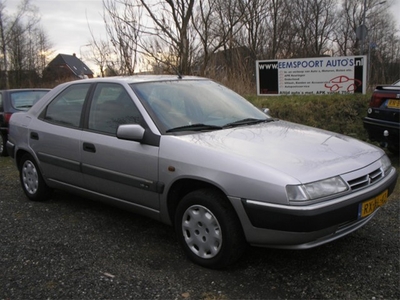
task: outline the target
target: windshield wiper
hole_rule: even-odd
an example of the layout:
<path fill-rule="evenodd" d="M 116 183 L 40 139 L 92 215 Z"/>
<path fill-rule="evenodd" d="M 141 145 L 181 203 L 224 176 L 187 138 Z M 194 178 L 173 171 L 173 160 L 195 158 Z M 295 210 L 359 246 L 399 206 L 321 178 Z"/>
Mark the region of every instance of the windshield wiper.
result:
<path fill-rule="evenodd" d="M 169 129 L 165 132 L 169 132 L 188 131 L 194 131 L 213 130 L 218 130 L 223 129 L 223 127 L 214 125 L 210 125 L 199 123 L 195 123 L 197 124 L 186 125 L 173 128 Z"/>
<path fill-rule="evenodd" d="M 243 125 L 250 125 L 254 124 L 270 122 L 274 120 L 272 119 L 262 119 L 250 118 L 246 118 L 244 119 L 243 119 L 229 123 L 223 126 L 224 128 L 229 127 L 231 127 Z"/>

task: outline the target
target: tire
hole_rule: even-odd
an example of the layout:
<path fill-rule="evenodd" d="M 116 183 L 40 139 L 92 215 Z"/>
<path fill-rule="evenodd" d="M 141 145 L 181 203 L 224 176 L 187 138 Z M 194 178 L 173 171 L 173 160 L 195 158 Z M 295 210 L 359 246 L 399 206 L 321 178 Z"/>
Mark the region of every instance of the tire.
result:
<path fill-rule="evenodd" d="M 225 196 L 216 190 L 210 189 L 202 189 L 191 192 L 182 199 L 178 205 L 175 216 L 175 229 L 179 242 L 188 258 L 195 263 L 201 266 L 213 269 L 220 269 L 228 266 L 236 261 L 242 256 L 246 249 L 247 245 L 240 222 L 234 210 Z"/>
<path fill-rule="evenodd" d="M 19 168 L 20 180 L 22 188 L 25 194 L 30 200 L 35 201 L 43 201 L 47 200 L 50 196 L 51 190 L 46 184 L 36 163 L 32 156 L 28 154 L 24 154 L 19 164 Z"/>
<path fill-rule="evenodd" d="M 0 156 L 8 156 L 8 154 L 6 146 L 7 139 L 6 134 L 2 133 L 0 133 Z"/>

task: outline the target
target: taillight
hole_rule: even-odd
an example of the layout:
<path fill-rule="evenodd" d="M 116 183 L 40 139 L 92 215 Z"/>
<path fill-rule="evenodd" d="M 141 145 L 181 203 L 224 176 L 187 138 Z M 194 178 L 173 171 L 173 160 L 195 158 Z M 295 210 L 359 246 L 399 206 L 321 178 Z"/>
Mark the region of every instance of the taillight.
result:
<path fill-rule="evenodd" d="M 386 99 L 394 99 L 396 98 L 396 94 L 394 93 L 384 93 L 374 92 L 372 95 L 369 105 L 369 107 L 377 108 L 381 106 L 384 101 L 385 103 Z"/>
<path fill-rule="evenodd" d="M 5 113 L 4 115 L 6 125 L 7 124 L 8 124 L 12 115 L 12 113 Z"/>

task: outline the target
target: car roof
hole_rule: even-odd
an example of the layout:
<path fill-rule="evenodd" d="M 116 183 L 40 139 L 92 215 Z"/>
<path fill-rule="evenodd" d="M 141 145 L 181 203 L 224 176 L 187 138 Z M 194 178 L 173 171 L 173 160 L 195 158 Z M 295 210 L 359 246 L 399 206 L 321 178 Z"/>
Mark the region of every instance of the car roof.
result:
<path fill-rule="evenodd" d="M 206 78 L 194 76 L 167 75 L 133 75 L 129 76 L 124 76 L 106 77 L 102 78 L 100 77 L 87 79 L 83 79 L 78 81 L 74 81 L 75 83 L 78 82 L 95 82 L 93 81 L 100 82 L 104 81 L 109 82 L 125 82 L 129 84 L 131 83 L 146 82 L 162 81 L 185 80 L 207 80 Z"/>
<path fill-rule="evenodd" d="M 6 89 L 0 90 L 0 92 L 8 92 L 25 91 L 49 91 L 52 89 L 48 88 L 21 88 L 19 89 Z"/>

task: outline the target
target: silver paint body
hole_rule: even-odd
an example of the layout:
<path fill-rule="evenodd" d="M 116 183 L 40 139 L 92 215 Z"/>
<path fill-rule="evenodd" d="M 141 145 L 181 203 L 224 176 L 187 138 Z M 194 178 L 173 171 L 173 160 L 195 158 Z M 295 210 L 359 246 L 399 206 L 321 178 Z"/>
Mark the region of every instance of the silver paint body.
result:
<path fill-rule="evenodd" d="M 344 227 L 338 226 L 305 233 L 266 229 L 253 226 L 244 209 L 243 203 L 255 207 L 284 210 L 310 211 L 319 210 L 327 212 L 342 206 L 346 203 L 374 197 L 382 187 L 397 176 L 395 169 L 391 168 L 379 182 L 361 189 L 343 193 L 336 197 L 294 205 L 287 200 L 285 185 L 312 182 L 340 175 L 346 182 L 381 168 L 380 159 L 384 154 L 381 149 L 349 137 L 334 133 L 293 123 L 282 121 L 243 126 L 214 131 L 179 134 L 162 134 L 143 105 L 128 84 L 137 81 L 165 80 L 165 77 L 148 77 L 109 78 L 83 80 L 78 82 L 113 82 L 123 85 L 140 111 L 151 132 L 159 138 L 159 146 L 150 145 L 84 130 L 58 126 L 39 119 L 39 115 L 54 96 L 72 83 L 63 84 L 50 92 L 28 112 L 14 114 L 10 123 L 10 143 L 15 147 L 14 156 L 23 151 L 30 153 L 38 163 L 45 180 L 50 187 L 63 189 L 120 206 L 156 219 L 167 224 L 172 223 L 168 202 L 170 188 L 179 181 L 189 179 L 207 183 L 219 189 L 228 197 L 240 220 L 247 240 L 252 245 L 285 248 L 309 248 L 336 239 L 357 229 L 370 220 L 374 214 Z M 96 145 L 96 152 L 92 153 L 81 150 L 84 142 Z M 164 187 L 160 193 L 151 188 L 156 183 L 162 183 Z M 30 139 L 32 131 L 40 133 L 40 140 Z M 63 168 L 59 161 L 64 161 L 70 168 Z M 116 175 L 120 180 L 114 181 Z M 58 161 L 56 165 L 51 162 Z"/>

